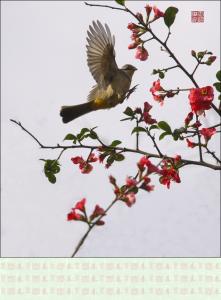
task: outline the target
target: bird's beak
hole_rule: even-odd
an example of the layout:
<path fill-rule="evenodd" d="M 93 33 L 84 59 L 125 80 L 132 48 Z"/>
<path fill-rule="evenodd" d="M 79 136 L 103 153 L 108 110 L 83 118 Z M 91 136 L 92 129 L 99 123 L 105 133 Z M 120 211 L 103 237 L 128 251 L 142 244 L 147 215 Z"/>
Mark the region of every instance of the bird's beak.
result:
<path fill-rule="evenodd" d="M 138 70 L 135 66 L 134 68 L 134 71 Z"/>

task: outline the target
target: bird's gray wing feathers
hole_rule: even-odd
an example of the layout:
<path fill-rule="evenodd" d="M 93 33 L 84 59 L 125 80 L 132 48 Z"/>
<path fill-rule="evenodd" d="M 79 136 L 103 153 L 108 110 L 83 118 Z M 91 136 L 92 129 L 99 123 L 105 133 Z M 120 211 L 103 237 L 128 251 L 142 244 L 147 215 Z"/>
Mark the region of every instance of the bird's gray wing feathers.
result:
<path fill-rule="evenodd" d="M 98 92 L 99 88 L 99 87 L 100 86 L 96 85 L 94 86 L 93 86 L 87 98 L 87 101 L 91 101 L 95 100 L 97 92 Z"/>
<path fill-rule="evenodd" d="M 89 26 L 90 31 L 87 31 L 88 35 L 87 42 L 88 42 L 87 49 L 87 60 L 90 71 L 95 80 L 100 87 L 105 87 L 111 82 L 113 77 L 115 73 L 118 69 L 115 59 L 115 50 L 114 52 L 115 38 L 111 34 L 109 27 L 105 23 L 105 28 L 98 20 L 97 22 L 93 21 L 93 26 Z"/>

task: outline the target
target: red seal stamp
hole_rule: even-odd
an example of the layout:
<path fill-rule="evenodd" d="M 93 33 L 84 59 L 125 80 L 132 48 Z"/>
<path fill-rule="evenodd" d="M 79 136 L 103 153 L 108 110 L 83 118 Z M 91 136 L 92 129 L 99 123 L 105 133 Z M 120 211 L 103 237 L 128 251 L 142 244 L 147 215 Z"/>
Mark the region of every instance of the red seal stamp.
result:
<path fill-rule="evenodd" d="M 204 21 L 204 11 L 191 11 L 191 21 L 194 23 L 203 23 Z"/>

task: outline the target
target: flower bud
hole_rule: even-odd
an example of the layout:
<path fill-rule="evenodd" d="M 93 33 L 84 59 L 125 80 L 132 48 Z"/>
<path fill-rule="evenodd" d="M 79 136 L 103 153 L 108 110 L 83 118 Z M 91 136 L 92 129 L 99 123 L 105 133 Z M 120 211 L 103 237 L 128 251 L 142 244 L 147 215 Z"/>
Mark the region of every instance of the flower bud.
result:
<path fill-rule="evenodd" d="M 116 180 L 111 174 L 109 177 L 109 180 L 112 185 L 116 185 Z"/>
<path fill-rule="evenodd" d="M 176 164 L 180 162 L 181 160 L 181 156 L 180 155 L 176 155 L 174 158 L 174 163 Z"/>
<path fill-rule="evenodd" d="M 204 52 L 202 51 L 200 52 L 198 52 L 197 56 L 200 60 L 201 59 L 204 57 L 205 53 L 205 50 Z"/>
<path fill-rule="evenodd" d="M 193 49 L 191 52 L 191 55 L 196 58 L 196 53 Z"/>
<path fill-rule="evenodd" d="M 145 7 L 147 16 L 148 18 L 152 10 L 152 7 L 149 5 L 146 5 Z"/>
<path fill-rule="evenodd" d="M 127 187 L 133 187 L 137 185 L 137 183 L 136 179 L 129 177 L 126 178 L 126 183 Z"/>
<path fill-rule="evenodd" d="M 129 43 L 128 48 L 129 50 L 134 49 L 139 45 L 135 42 L 130 44 Z"/>
<path fill-rule="evenodd" d="M 200 130 L 200 134 L 204 136 L 205 142 L 208 143 L 208 142 L 211 138 L 216 132 L 216 128 L 212 127 L 214 128 L 203 128 Z"/>
<path fill-rule="evenodd" d="M 208 61 L 212 63 L 216 60 L 216 56 L 210 56 L 208 59 Z"/>
<path fill-rule="evenodd" d="M 142 14 L 138 12 L 136 15 L 136 16 L 141 23 L 144 22 L 143 17 L 143 15 Z"/>
<path fill-rule="evenodd" d="M 143 61 L 147 60 L 147 59 L 149 55 L 146 49 L 140 46 L 138 46 L 137 49 L 135 56 L 135 58 L 140 60 Z"/>
<path fill-rule="evenodd" d="M 130 194 L 129 192 L 126 196 L 125 194 L 125 201 L 127 206 L 130 207 L 134 204 L 135 204 L 136 200 L 135 194 L 132 192 Z"/>
<path fill-rule="evenodd" d="M 142 109 L 138 107 L 133 111 L 137 114 L 142 114 Z"/>
<path fill-rule="evenodd" d="M 130 22 L 132 23 L 129 23 L 127 27 L 129 30 L 136 29 L 139 27 L 134 23 Z"/>
<path fill-rule="evenodd" d="M 106 223 L 102 220 L 100 220 L 96 222 L 96 225 L 101 226 L 105 224 Z"/>
<path fill-rule="evenodd" d="M 166 93 L 166 97 L 170 98 L 175 96 L 175 93 L 171 92 L 173 91 L 169 91 Z"/>
<path fill-rule="evenodd" d="M 198 146 L 198 144 L 193 142 L 188 139 L 186 139 L 187 143 L 187 145 L 189 148 L 193 148 L 197 146 Z"/>
<path fill-rule="evenodd" d="M 198 119 L 192 126 L 195 128 L 198 128 L 202 125 Z"/>
<path fill-rule="evenodd" d="M 193 112 L 189 112 L 187 116 L 184 121 L 186 126 L 188 126 L 191 121 L 193 118 Z"/>
<path fill-rule="evenodd" d="M 161 11 L 155 6 L 153 8 L 154 14 L 154 18 L 157 19 L 161 17 L 164 17 L 164 13 Z"/>

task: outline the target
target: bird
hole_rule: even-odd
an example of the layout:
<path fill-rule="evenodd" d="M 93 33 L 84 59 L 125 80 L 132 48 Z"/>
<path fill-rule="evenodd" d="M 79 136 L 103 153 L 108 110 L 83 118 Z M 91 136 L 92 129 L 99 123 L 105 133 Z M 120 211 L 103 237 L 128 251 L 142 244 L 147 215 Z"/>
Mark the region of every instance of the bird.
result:
<path fill-rule="evenodd" d="M 115 58 L 115 36 L 111 34 L 110 29 L 107 24 L 102 25 L 100 21 L 99 20 L 92 22 L 87 33 L 87 63 L 90 71 L 96 83 L 92 88 L 87 98 L 87 102 L 80 104 L 69 106 L 61 106 L 60 115 L 62 118 L 63 123 L 67 123 L 87 113 L 102 109 L 109 109 L 123 102 L 125 98 L 127 98 L 129 93 L 131 92 L 130 87 L 133 75 L 137 68 L 130 64 L 125 64 L 122 68 L 118 68 Z"/>

